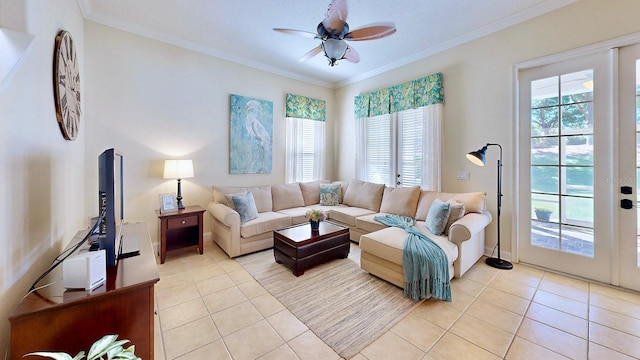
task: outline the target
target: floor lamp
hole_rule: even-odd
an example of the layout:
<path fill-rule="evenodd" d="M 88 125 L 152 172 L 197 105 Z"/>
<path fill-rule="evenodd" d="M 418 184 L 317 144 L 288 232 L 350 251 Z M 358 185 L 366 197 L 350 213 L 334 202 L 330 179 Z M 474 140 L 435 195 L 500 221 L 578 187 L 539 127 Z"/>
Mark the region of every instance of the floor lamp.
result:
<path fill-rule="evenodd" d="M 500 235 L 501 231 L 500 224 L 500 220 L 502 196 L 502 147 L 498 144 L 488 143 L 479 150 L 471 152 L 466 155 L 468 160 L 469 160 L 476 165 L 480 166 L 484 166 L 486 161 L 486 152 L 489 146 L 498 146 L 500 150 L 500 156 L 497 165 L 497 258 L 489 257 L 485 260 L 486 264 L 495 268 L 507 270 L 513 268 L 513 264 L 511 262 L 501 259 L 500 248 Z"/>

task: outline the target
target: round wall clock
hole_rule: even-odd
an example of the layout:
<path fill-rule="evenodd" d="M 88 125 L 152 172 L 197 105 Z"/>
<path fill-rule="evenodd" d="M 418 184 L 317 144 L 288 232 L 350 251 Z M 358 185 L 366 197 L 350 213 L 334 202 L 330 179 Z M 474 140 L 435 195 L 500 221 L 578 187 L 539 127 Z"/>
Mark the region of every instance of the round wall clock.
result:
<path fill-rule="evenodd" d="M 54 97 L 57 121 L 62 132 L 64 138 L 68 140 L 75 140 L 78 135 L 81 115 L 81 98 L 80 79 L 77 56 L 72 38 L 69 32 L 63 30 L 58 33 L 55 39 L 54 68 L 53 66 L 54 82 Z"/>

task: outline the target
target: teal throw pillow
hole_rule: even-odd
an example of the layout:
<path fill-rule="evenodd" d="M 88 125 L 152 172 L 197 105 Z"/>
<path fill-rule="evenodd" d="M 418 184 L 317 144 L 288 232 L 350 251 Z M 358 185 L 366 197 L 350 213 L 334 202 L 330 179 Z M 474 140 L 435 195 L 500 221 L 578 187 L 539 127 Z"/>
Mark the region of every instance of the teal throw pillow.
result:
<path fill-rule="evenodd" d="M 320 205 L 325 206 L 338 206 L 340 197 L 340 184 L 320 184 Z"/>
<path fill-rule="evenodd" d="M 438 199 L 435 199 L 432 204 L 429 210 L 428 214 L 426 218 L 425 224 L 428 230 L 435 235 L 442 235 L 444 232 L 451 211 L 450 207 L 450 203 L 446 202 L 446 203 Z"/>
<path fill-rule="evenodd" d="M 254 198 L 252 192 L 249 191 L 245 194 L 232 195 L 232 199 L 235 210 L 239 213 L 240 217 L 241 224 L 254 219 L 258 218 L 258 213 Z"/>

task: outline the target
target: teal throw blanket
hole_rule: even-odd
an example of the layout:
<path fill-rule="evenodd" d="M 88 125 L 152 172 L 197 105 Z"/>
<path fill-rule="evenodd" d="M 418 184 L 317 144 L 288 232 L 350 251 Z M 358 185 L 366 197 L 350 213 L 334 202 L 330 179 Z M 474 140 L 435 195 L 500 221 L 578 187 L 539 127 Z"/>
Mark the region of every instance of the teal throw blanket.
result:
<path fill-rule="evenodd" d="M 421 232 L 414 225 L 415 219 L 397 215 L 374 216 L 374 220 L 388 226 L 403 228 L 408 234 L 404 241 L 403 252 L 403 264 L 405 281 L 404 294 L 415 301 L 432 296 L 445 301 L 451 301 L 451 293 L 448 261 L 445 253 L 438 245 Z"/>

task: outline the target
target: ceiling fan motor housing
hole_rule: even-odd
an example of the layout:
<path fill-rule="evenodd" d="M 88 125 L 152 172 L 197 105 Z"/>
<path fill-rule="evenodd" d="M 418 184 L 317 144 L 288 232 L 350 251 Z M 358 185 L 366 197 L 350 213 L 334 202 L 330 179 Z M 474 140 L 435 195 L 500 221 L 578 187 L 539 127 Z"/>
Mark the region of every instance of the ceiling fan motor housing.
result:
<path fill-rule="evenodd" d="M 349 25 L 345 22 L 343 27 L 342 27 L 341 31 L 337 32 L 333 32 L 326 29 L 323 23 L 324 22 L 320 22 L 317 27 L 317 32 L 319 37 L 323 40 L 329 39 L 333 39 L 342 40 L 347 33 L 349 33 Z"/>

